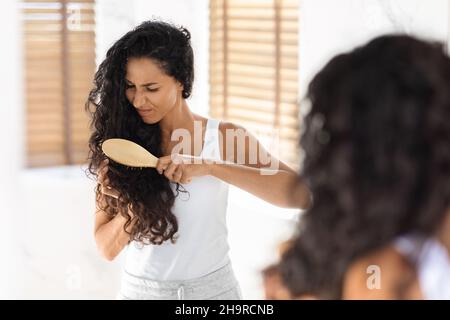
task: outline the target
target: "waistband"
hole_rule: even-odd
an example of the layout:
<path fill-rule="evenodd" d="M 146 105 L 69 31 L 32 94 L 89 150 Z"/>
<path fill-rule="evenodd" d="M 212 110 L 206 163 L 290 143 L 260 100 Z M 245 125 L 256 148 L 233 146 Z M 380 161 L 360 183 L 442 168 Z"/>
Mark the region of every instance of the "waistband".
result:
<path fill-rule="evenodd" d="M 175 280 L 161 281 L 134 276 L 124 270 L 122 276 L 121 291 L 123 295 L 131 297 L 136 295 L 150 295 L 155 298 L 180 299 L 187 297 L 190 299 L 199 299 L 232 289 L 238 285 L 232 268 L 231 263 L 228 263 L 219 269 L 199 278 L 184 280 Z"/>

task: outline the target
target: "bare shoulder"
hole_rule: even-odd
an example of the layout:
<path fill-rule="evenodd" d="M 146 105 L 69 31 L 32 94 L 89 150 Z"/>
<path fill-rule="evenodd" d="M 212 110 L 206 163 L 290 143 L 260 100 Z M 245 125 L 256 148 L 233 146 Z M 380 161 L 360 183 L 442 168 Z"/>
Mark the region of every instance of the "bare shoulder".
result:
<path fill-rule="evenodd" d="M 295 173 L 297 173 L 287 165 L 287 164 L 280 160 L 268 150 L 265 148 L 254 134 L 243 126 L 231 122 L 221 121 L 219 126 L 220 136 L 219 142 L 220 146 L 222 159 L 256 168 L 277 168 Z"/>
<path fill-rule="evenodd" d="M 246 133 L 248 132 L 243 126 L 236 124 L 232 122 L 224 121 L 220 121 L 219 128 L 219 129 L 223 135 L 225 135 L 228 129 L 228 132 L 238 132 Z"/>
<path fill-rule="evenodd" d="M 405 257 L 396 250 L 394 246 L 390 245 L 374 251 L 354 261 L 348 268 L 343 281 L 343 299 L 420 299 L 420 291 L 415 270 Z"/>
<path fill-rule="evenodd" d="M 194 121 L 201 121 L 204 126 L 206 123 L 209 119 L 210 118 L 207 118 L 198 114 L 194 113 L 193 112 Z"/>
<path fill-rule="evenodd" d="M 239 155 L 243 159 L 247 158 L 245 157 L 250 144 L 250 139 L 257 144 L 257 140 L 243 127 L 237 124 L 231 122 L 225 121 L 221 121 L 219 125 L 220 137 L 220 141 L 219 141 L 221 152 L 221 158 L 225 160 L 235 162 L 239 161 Z"/>

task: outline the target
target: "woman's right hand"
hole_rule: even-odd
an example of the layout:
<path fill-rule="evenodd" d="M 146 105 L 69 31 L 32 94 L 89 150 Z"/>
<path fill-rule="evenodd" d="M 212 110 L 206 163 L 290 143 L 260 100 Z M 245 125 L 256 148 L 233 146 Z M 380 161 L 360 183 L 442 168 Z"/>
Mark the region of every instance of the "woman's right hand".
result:
<path fill-rule="evenodd" d="M 105 195 L 113 197 L 117 199 L 119 196 L 119 192 L 116 190 L 110 187 L 110 182 L 108 178 L 107 179 L 108 166 L 109 162 L 106 158 L 101 164 L 98 171 L 98 182 L 100 185 L 100 191 Z"/>

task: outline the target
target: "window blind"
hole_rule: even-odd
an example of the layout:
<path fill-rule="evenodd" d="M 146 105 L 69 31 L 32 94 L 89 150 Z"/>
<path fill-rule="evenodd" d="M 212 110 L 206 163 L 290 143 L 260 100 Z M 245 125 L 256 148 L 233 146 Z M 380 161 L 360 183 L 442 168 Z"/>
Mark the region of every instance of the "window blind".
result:
<path fill-rule="evenodd" d="M 26 158 L 28 167 L 52 166 L 78 164 L 86 162 L 87 154 L 87 145 L 89 134 L 89 125 L 88 118 L 84 111 L 84 103 L 90 88 L 95 70 L 95 0 L 61 1 L 40 0 L 36 1 L 28 0 L 21 2 L 24 38 L 26 122 Z"/>
<path fill-rule="evenodd" d="M 297 168 L 299 160 L 298 151 L 299 125 L 298 82 L 298 0 L 210 0 L 210 116 L 240 124 L 252 132 L 272 151 L 282 160 Z"/>

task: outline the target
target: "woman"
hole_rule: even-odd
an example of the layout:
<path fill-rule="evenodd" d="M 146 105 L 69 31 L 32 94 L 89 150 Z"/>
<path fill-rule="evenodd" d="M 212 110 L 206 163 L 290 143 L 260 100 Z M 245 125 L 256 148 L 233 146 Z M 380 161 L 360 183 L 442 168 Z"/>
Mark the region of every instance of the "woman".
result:
<path fill-rule="evenodd" d="M 282 162 L 269 176 L 266 171 L 278 161 L 264 150 L 255 138 L 242 128 L 234 124 L 205 118 L 192 112 L 186 100 L 190 96 L 194 77 L 192 49 L 188 30 L 158 21 L 147 21 L 126 34 L 111 47 L 95 76 L 95 88 L 91 91 L 87 105 L 92 115 L 93 134 L 90 139 L 90 172 L 98 177 L 95 237 L 99 250 L 107 259 L 112 260 L 128 245 L 120 295 L 124 298 L 137 299 L 237 299 L 241 296 L 228 257 L 227 230 L 225 220 L 228 184 L 233 184 L 277 206 L 306 208 L 311 200 L 306 186 L 301 200 L 291 198 L 288 191 L 296 179 L 296 173 Z M 133 170 L 106 160 L 101 150 L 101 143 L 108 138 L 122 138 L 131 140 L 141 145 L 159 158 L 156 169 Z M 183 153 L 182 162 L 178 157 L 174 157 L 173 153 Z M 251 145 L 256 145 L 257 158 L 252 152 Z M 238 139 L 246 142 L 238 145 Z M 173 136 L 182 138 L 173 140 Z"/>
<path fill-rule="evenodd" d="M 305 152 L 305 158 L 302 177 L 307 181 L 314 196 L 314 205 L 305 215 L 301 225 L 301 231 L 295 242 L 282 259 L 280 270 L 284 282 L 293 294 L 311 294 L 324 298 L 367 299 L 450 299 L 450 124 L 450 60 L 441 45 L 402 35 L 379 37 L 352 51 L 333 58 L 315 77 L 309 86 L 308 97 L 311 103 L 311 110 L 305 120 L 305 131 L 301 141 Z"/>

